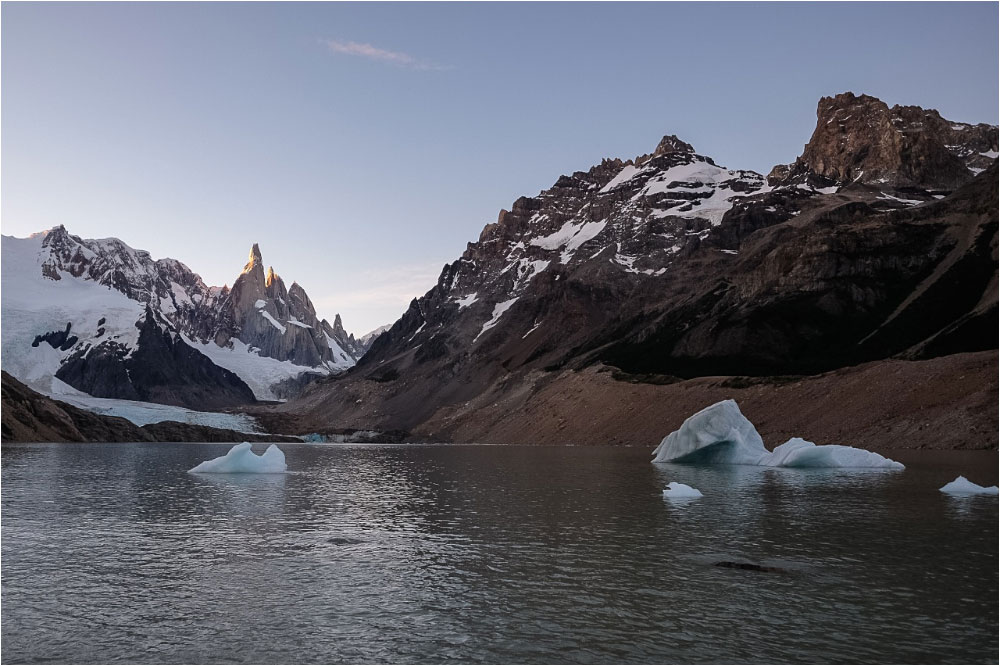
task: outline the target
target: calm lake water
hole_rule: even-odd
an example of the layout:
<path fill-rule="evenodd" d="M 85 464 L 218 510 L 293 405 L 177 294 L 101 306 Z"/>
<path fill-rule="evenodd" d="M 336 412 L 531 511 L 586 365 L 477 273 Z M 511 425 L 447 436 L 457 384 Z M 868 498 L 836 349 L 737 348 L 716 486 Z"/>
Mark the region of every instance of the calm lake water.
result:
<path fill-rule="evenodd" d="M 934 470 L 911 464 L 905 472 L 809 471 L 649 464 L 650 449 L 553 447 L 282 445 L 292 473 L 285 475 L 190 475 L 186 470 L 229 449 L 229 445 L 191 444 L 4 445 L 2 455 L 2 662 L 277 663 L 396 662 L 644 662 L 991 662 L 998 661 L 998 504 L 996 498 L 951 499 L 936 490 L 963 469 Z M 704 498 L 675 505 L 660 494 L 670 480 L 701 488 Z M 713 566 L 724 559 L 780 567 L 784 572 L 764 573 Z"/>

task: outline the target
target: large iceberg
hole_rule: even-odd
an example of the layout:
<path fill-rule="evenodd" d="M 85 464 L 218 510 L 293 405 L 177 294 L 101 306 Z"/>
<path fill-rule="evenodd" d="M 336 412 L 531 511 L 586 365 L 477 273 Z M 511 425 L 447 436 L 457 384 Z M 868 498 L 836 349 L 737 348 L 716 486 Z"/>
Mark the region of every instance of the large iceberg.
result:
<path fill-rule="evenodd" d="M 800 438 L 793 438 L 769 452 L 752 423 L 743 416 L 734 400 L 726 400 L 705 408 L 687 419 L 679 429 L 669 434 L 653 452 L 653 462 L 705 463 L 807 468 L 871 468 L 904 469 L 903 465 L 873 452 L 842 445 L 816 445 Z"/>
<path fill-rule="evenodd" d="M 201 463 L 188 471 L 192 473 L 285 473 L 287 469 L 284 453 L 274 444 L 270 445 L 262 455 L 258 456 L 252 451 L 250 442 L 243 442 L 232 447 L 227 454 Z"/>
<path fill-rule="evenodd" d="M 956 495 L 998 495 L 999 491 L 998 486 L 984 487 L 969 481 L 963 476 L 958 476 L 955 480 L 938 489 L 944 493 Z"/>

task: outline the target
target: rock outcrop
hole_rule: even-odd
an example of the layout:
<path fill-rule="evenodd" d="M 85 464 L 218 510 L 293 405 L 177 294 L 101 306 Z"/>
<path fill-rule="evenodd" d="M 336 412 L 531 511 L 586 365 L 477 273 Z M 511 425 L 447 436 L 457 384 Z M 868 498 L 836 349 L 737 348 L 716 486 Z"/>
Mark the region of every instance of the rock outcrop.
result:
<path fill-rule="evenodd" d="M 801 180 L 810 175 L 817 175 L 839 184 L 858 182 L 892 188 L 910 188 L 948 192 L 959 187 L 987 168 L 997 157 L 998 127 L 985 124 L 974 125 L 946 120 L 935 110 L 926 110 L 916 106 L 889 106 L 877 98 L 849 93 L 820 99 L 817 110 L 817 126 L 802 154 L 793 164 L 775 167 L 769 175 L 769 183 L 780 184 Z"/>

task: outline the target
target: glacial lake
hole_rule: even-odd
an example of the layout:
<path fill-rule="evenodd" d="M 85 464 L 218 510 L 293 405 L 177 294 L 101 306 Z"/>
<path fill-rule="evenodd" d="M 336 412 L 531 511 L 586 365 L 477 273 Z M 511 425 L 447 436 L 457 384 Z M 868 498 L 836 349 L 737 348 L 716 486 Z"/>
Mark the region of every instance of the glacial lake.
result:
<path fill-rule="evenodd" d="M 283 444 L 291 473 L 284 475 L 190 475 L 185 470 L 230 448 L 220 444 L 3 445 L 2 456 L 2 662 L 211 663 L 465 662 L 478 663 L 783 663 L 787 662 L 998 663 L 998 501 L 992 497 L 952 498 L 936 490 L 964 470 L 960 463 L 941 469 L 909 461 L 906 472 L 808 471 L 725 466 L 652 465 L 649 448 L 627 448 Z M 679 504 L 663 499 L 662 489 L 673 480 L 701 489 L 705 497 Z M 751 562 L 780 570 L 764 572 L 714 566 L 718 561 Z M 997 467 L 995 452 L 976 459 Z"/>

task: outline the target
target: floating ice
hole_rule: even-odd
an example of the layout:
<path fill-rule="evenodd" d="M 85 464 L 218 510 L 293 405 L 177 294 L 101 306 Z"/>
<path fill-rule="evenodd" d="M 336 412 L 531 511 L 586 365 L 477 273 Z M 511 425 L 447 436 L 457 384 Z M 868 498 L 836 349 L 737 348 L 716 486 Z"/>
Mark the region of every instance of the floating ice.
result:
<path fill-rule="evenodd" d="M 671 499 L 681 499 L 698 498 L 703 497 L 701 491 L 685 484 L 677 482 L 670 482 L 667 487 L 663 492 L 663 497 Z"/>
<path fill-rule="evenodd" d="M 726 400 L 705 408 L 687 419 L 678 430 L 669 434 L 653 452 L 653 462 L 704 463 L 748 465 L 776 467 L 853 468 L 871 468 L 904 469 L 903 465 L 872 452 L 843 445 L 817 445 L 799 438 L 793 438 L 771 451 L 767 450 L 752 423 L 743 416 L 734 400 Z"/>
<path fill-rule="evenodd" d="M 284 453 L 274 444 L 270 445 L 264 453 L 259 456 L 252 452 L 251 443 L 243 442 L 232 447 L 227 454 L 201 463 L 188 471 L 194 473 L 284 473 L 287 469 Z"/>
<path fill-rule="evenodd" d="M 998 486 L 984 487 L 969 481 L 963 476 L 959 476 L 953 481 L 938 489 L 944 493 L 958 495 L 998 495 Z"/>

